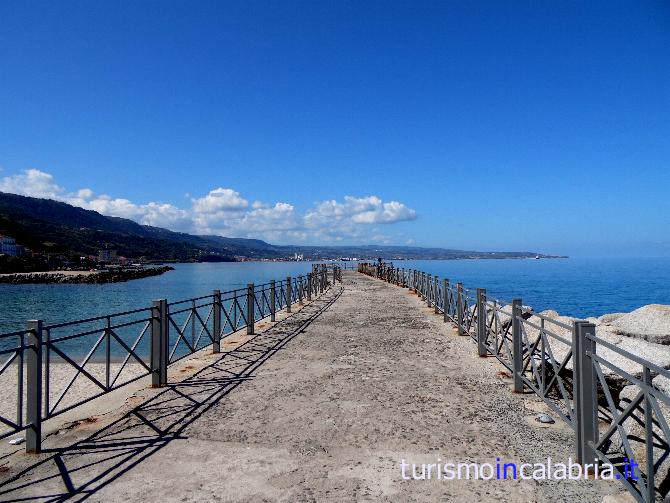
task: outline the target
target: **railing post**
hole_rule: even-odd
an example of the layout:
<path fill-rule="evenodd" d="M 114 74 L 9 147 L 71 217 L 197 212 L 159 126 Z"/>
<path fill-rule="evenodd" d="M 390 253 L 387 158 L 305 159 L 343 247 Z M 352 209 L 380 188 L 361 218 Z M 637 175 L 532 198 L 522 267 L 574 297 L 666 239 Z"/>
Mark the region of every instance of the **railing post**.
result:
<path fill-rule="evenodd" d="M 593 446 L 597 438 L 598 431 L 597 426 L 598 419 L 597 398 L 597 385 L 592 356 L 596 351 L 595 334 L 595 324 L 579 321 L 574 323 L 573 332 L 573 350 L 575 389 L 575 407 L 577 446 L 577 461 L 583 464 L 592 463 L 597 457 Z"/>
<path fill-rule="evenodd" d="M 513 363 L 514 392 L 521 393 L 524 389 L 522 377 L 523 363 L 523 345 L 521 329 L 521 313 L 522 299 L 514 299 L 512 303 L 512 315 L 511 319 L 512 327 L 512 341 Z"/>
<path fill-rule="evenodd" d="M 444 313 L 443 318 L 444 322 L 448 322 L 449 302 L 449 280 L 444 278 L 443 283 L 443 297 Z"/>
<path fill-rule="evenodd" d="M 463 287 L 462 283 L 457 283 L 457 323 L 458 335 L 465 335 L 463 329 L 463 319 L 464 315 L 463 310 Z"/>
<path fill-rule="evenodd" d="M 213 353 L 220 353 L 221 328 L 221 312 L 222 308 L 221 297 L 221 293 L 219 289 L 215 289 L 213 295 L 213 344 L 212 349 Z"/>
<path fill-rule="evenodd" d="M 432 275 L 428 273 L 427 277 L 426 290 L 426 297 L 427 307 L 431 307 L 432 303 Z"/>
<path fill-rule="evenodd" d="M 27 427 L 25 436 L 26 444 L 26 452 L 39 454 L 41 450 L 42 392 L 42 383 L 43 379 L 42 372 L 42 320 L 32 320 L 27 323 L 28 337 L 28 343 L 26 363 L 27 368 L 26 391 L 26 423 Z"/>
<path fill-rule="evenodd" d="M 152 380 L 152 387 L 161 387 L 167 385 L 168 334 L 167 303 L 167 299 L 153 300 L 152 311 L 151 338 L 151 358 Z"/>
<path fill-rule="evenodd" d="M 162 328 L 161 337 L 161 385 L 166 386 L 168 382 L 168 370 L 167 370 L 169 363 L 169 307 L 167 299 L 161 299 L 161 330 Z"/>
<path fill-rule="evenodd" d="M 311 302 L 312 297 L 313 281 L 313 275 L 312 273 L 308 273 L 307 278 L 307 300 Z"/>
<path fill-rule="evenodd" d="M 434 305 L 434 312 L 435 314 L 439 314 L 439 310 L 438 303 L 439 305 L 438 297 L 439 281 L 439 277 L 436 275 L 434 278 L 434 290 L 433 288 L 434 293 L 433 297 L 434 297 L 433 301 Z"/>
<path fill-rule="evenodd" d="M 275 323 L 276 313 L 276 285 L 275 280 L 270 280 L 270 313 L 271 317 L 270 321 Z"/>
<path fill-rule="evenodd" d="M 255 321 L 255 311 L 254 306 L 255 302 L 254 295 L 254 284 L 250 282 L 247 286 L 247 335 L 254 335 Z"/>
<path fill-rule="evenodd" d="M 301 274 L 298 278 L 298 295 L 299 305 L 303 305 L 303 277 Z"/>
<path fill-rule="evenodd" d="M 477 288 L 477 336 L 478 354 L 481 358 L 487 356 L 486 339 L 487 322 L 486 309 L 486 290 L 482 288 Z"/>
<path fill-rule="evenodd" d="M 286 300 L 287 304 L 286 311 L 287 313 L 291 313 L 292 295 L 292 293 L 291 276 L 288 276 L 286 280 L 287 284 L 286 285 Z"/>

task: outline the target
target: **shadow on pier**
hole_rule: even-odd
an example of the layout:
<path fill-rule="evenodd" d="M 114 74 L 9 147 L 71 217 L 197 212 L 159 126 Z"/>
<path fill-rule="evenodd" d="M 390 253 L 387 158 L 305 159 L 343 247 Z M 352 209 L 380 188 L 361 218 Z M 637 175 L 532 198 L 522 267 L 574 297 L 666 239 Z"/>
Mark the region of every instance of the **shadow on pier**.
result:
<path fill-rule="evenodd" d="M 184 434 L 187 428 L 244 382 L 253 379 L 255 371 L 305 329 L 336 301 L 341 294 L 341 289 L 324 296 L 230 351 L 221 354 L 220 358 L 183 381 L 171 383 L 159 393 L 128 412 L 124 416 L 86 438 L 67 447 L 43 450 L 45 457 L 0 484 L 0 501 L 26 501 L 31 500 L 60 501 L 72 498 L 81 501 L 86 499 L 174 441 L 189 438 Z"/>

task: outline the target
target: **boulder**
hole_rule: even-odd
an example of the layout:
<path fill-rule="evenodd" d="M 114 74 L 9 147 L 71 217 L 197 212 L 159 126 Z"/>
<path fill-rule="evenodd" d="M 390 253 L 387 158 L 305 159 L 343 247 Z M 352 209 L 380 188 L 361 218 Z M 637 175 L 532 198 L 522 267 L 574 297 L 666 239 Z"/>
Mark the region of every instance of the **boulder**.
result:
<path fill-rule="evenodd" d="M 622 424 L 634 459 L 639 465 L 642 472 L 647 474 L 646 451 L 646 433 L 644 425 L 644 399 L 633 412 L 632 416 L 625 419 Z M 654 464 L 657 466 L 655 478 L 655 486 L 661 493 L 663 498 L 667 497 L 670 480 L 670 451 L 667 446 L 670 441 L 656 419 L 653 425 L 653 432 L 655 437 L 653 453 Z M 641 390 L 637 385 L 624 386 L 619 395 L 619 412 L 625 409 Z M 658 376 L 652 380 L 653 386 L 666 394 L 670 386 L 670 379 Z M 625 455 L 632 454 L 625 451 L 621 435 L 617 431 L 612 437 L 612 446 Z M 660 400 L 655 400 L 666 421 L 670 423 L 670 407 Z"/>
<path fill-rule="evenodd" d="M 597 336 L 606 340 L 614 344 L 622 350 L 626 351 L 665 369 L 670 369 L 670 346 L 660 345 L 643 340 L 630 338 L 614 333 L 602 333 L 597 330 Z M 641 378 L 643 371 L 641 365 L 627 357 L 611 349 L 602 346 L 596 349 L 597 354 L 621 369 L 636 377 Z M 601 367 L 605 376 L 616 382 L 628 382 L 614 370 L 609 368 L 602 364 Z M 617 337 L 619 337 L 619 341 L 615 342 Z"/>
<path fill-rule="evenodd" d="M 547 333 L 548 348 L 546 347 L 547 352 L 551 351 L 551 354 L 559 366 L 571 349 L 572 333 L 572 329 L 567 329 L 553 322 L 563 323 L 571 327 L 576 318 L 573 318 L 559 315 L 556 311 L 548 310 L 528 318 L 528 323 L 523 323 L 523 328 L 528 338 L 528 342 L 532 344 L 539 337 L 539 331 L 538 327 L 542 326 L 542 320 L 544 317 L 544 328 Z M 569 370 L 572 370 L 572 361 L 570 360 L 565 367 Z M 564 343 L 551 335 L 555 335 L 567 341 L 568 345 Z"/>
<path fill-rule="evenodd" d="M 633 338 L 640 339 L 659 344 L 670 345 L 670 305 L 650 304 L 635 310 L 630 313 L 620 316 L 608 323 L 617 333 Z"/>
<path fill-rule="evenodd" d="M 608 324 L 629 313 L 610 313 L 600 316 L 598 319 L 598 324 Z"/>
<path fill-rule="evenodd" d="M 598 325 L 596 329 L 596 336 L 600 339 L 614 345 L 623 350 L 645 359 L 663 368 L 670 369 L 670 346 L 660 345 L 640 339 L 635 339 L 621 335 L 610 326 Z M 571 349 L 572 337 L 572 328 L 568 329 L 551 321 L 555 321 L 571 327 L 579 319 L 560 315 L 554 311 L 544 311 L 539 314 L 548 319 L 544 319 L 544 329 L 550 333 L 547 338 L 550 350 L 557 365 L 561 363 Z M 596 350 L 598 354 L 621 369 L 639 378 L 642 374 L 642 369 L 640 365 L 627 357 L 614 350 L 598 344 Z M 523 325 L 530 343 L 534 342 L 539 334 L 539 329 L 532 325 L 541 326 L 542 321 L 540 316 L 535 315 L 529 318 L 529 323 Z M 617 382 L 623 382 L 623 378 L 613 369 L 601 364 L 602 371 L 606 377 Z M 566 363 L 566 370 L 573 370 L 572 359 Z M 555 335 L 566 341 L 566 343 L 551 335 Z"/>
<path fill-rule="evenodd" d="M 512 307 L 511 303 L 500 308 L 498 314 L 500 325 L 503 331 L 509 326 L 511 322 Z M 521 317 L 526 320 L 532 317 L 533 313 L 533 309 L 531 306 L 523 305 L 521 306 L 522 310 Z"/>

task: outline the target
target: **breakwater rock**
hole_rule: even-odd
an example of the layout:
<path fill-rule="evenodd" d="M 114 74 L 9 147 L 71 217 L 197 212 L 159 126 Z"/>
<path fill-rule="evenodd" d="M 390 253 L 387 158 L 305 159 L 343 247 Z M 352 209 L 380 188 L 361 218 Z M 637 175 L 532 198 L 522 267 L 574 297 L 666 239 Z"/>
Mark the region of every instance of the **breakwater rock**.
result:
<path fill-rule="evenodd" d="M 670 337 L 670 306 L 648 305 L 629 313 L 619 313 L 607 314 L 597 318 L 589 318 L 583 319 L 596 325 L 596 335 L 599 339 L 609 343 L 624 351 L 631 353 L 665 369 L 670 369 L 670 345 L 659 342 L 667 340 L 663 337 Z M 572 323 L 581 319 L 561 315 L 552 309 L 539 313 L 545 320 L 545 328 L 553 334 L 562 338 L 565 343 L 552 336 L 549 340 L 554 359 L 561 363 L 571 350 L 572 330 Z M 641 365 L 620 353 L 601 344 L 597 349 L 597 353 L 631 375 L 639 378 L 643 374 Z M 539 334 L 538 328 L 542 323 L 540 316 L 534 316 L 529 319 L 530 324 L 524 329 L 531 340 L 536 340 Z M 603 374 L 610 380 L 625 382 L 615 369 L 602 365 Z M 566 369 L 572 370 L 572 360 L 566 363 Z M 553 324 L 552 320 L 561 324 Z"/>
<path fill-rule="evenodd" d="M 174 268 L 169 266 L 156 267 L 137 269 L 126 269 L 95 271 L 54 271 L 44 272 L 22 273 L 0 275 L 0 283 L 9 284 L 96 284 L 122 282 L 135 279 L 139 279 L 152 276 L 160 275 L 168 271 L 174 270 Z"/>
<path fill-rule="evenodd" d="M 670 345 L 670 306 L 657 304 L 647 305 L 628 313 L 617 316 L 610 315 L 610 318 L 602 320 L 602 323 L 612 328 L 616 333 L 630 337 L 641 339 L 654 343 L 666 345 Z"/>

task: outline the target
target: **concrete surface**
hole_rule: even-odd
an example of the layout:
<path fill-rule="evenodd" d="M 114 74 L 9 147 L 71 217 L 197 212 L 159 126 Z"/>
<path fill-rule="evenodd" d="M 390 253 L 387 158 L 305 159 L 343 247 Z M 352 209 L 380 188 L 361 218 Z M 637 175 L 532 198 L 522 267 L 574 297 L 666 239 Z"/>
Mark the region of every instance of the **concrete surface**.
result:
<path fill-rule="evenodd" d="M 48 438 L 45 444 L 51 450 L 37 457 L 16 452 L 0 458 L 0 500 L 37 498 L 106 501 L 505 501 L 604 501 L 622 501 L 620 483 L 600 480 L 564 481 L 402 480 L 400 460 L 410 463 L 465 462 L 494 463 L 497 456 L 505 462 L 565 462 L 574 455 L 572 431 L 559 422 L 548 427 L 533 420 L 536 413 L 548 410 L 536 396 L 512 394 L 511 381 L 495 359 L 476 357 L 476 346 L 469 337 L 461 337 L 407 290 L 346 270 L 341 292 L 339 285 L 303 309 L 221 355 L 207 355 L 207 362 L 186 378 L 172 377 L 170 386 L 163 390 L 141 389 L 116 410 L 76 422 Z"/>

